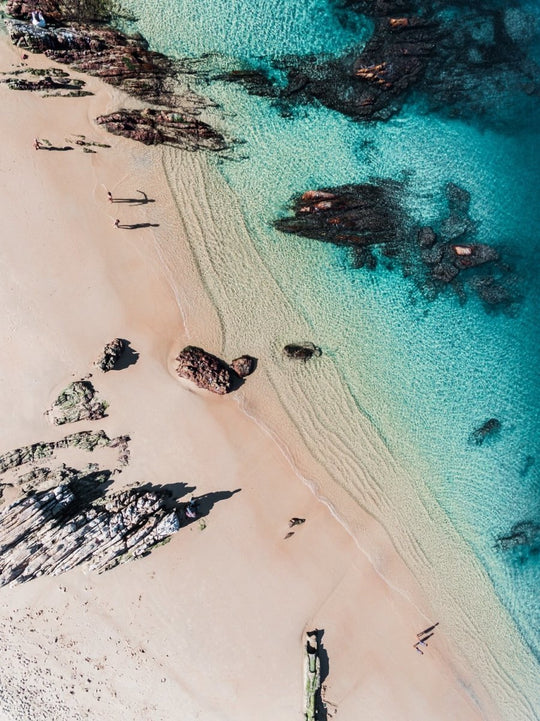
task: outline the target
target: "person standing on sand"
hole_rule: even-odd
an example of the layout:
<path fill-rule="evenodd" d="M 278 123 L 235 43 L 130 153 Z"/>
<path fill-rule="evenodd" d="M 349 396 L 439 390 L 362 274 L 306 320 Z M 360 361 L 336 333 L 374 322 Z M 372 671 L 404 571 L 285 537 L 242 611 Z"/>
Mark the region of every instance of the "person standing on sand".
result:
<path fill-rule="evenodd" d="M 119 228 L 120 224 L 120 220 L 119 219 L 115 219 L 114 223 L 114 227 L 117 228 Z"/>
<path fill-rule="evenodd" d="M 107 191 L 107 195 L 109 202 L 113 203 L 113 197 L 111 191 Z"/>
<path fill-rule="evenodd" d="M 33 143 L 35 150 L 37 150 L 41 149 L 41 144 L 38 138 L 35 138 Z"/>

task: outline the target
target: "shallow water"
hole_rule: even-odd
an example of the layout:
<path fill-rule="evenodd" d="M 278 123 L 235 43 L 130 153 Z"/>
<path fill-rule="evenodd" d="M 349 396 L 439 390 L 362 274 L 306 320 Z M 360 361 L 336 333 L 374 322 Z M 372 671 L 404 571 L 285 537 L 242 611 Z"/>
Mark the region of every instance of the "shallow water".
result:
<path fill-rule="evenodd" d="M 537 201 L 540 171 L 539 116 L 532 116 L 517 129 L 501 118 L 498 124 L 445 118 L 412 102 L 389 122 L 361 125 L 322 107 L 300 107 L 287 119 L 267 100 L 253 97 L 233 86 L 214 82 L 203 91 L 221 104 L 226 114 L 221 120 L 231 135 L 243 141 L 236 151 L 236 161 L 224 161 L 219 168 L 241 201 L 243 215 L 262 263 L 311 330 L 311 338 L 286 340 L 314 340 L 333 362 L 353 398 L 348 408 L 332 409 L 345 436 L 351 413 L 362 412 L 370 419 L 394 457 L 407 468 L 428 468 L 422 479 L 486 568 L 496 591 L 518 625 L 526 642 L 540 657 L 540 553 L 532 547 L 529 554 L 502 553 L 495 548 L 496 537 L 508 534 L 514 524 L 525 519 L 540 523 L 538 325 L 540 290 L 534 266 L 539 248 L 540 206 Z M 435 223 L 447 212 L 444 187 L 449 180 L 471 192 L 471 217 L 478 225 L 478 241 L 497 245 L 514 269 L 519 300 L 507 311 L 488 312 L 479 300 L 470 296 L 464 304 L 450 291 L 429 301 L 411 278 L 404 278 L 400 268 L 354 269 L 346 250 L 276 232 L 270 224 L 285 213 L 292 195 L 307 189 L 369 180 L 380 177 L 405 180 L 408 210 L 424 223 Z M 277 55 L 340 52 L 369 33 L 371 22 L 342 24 L 330 5 L 322 0 L 253 3 L 230 0 L 209 4 L 163 0 L 159 15 L 147 0 L 129 0 L 123 4 L 137 12 L 139 29 L 156 49 L 177 56 L 216 53 L 245 60 Z M 479 445 L 470 442 L 470 433 L 494 416 L 501 421 L 501 432 Z M 227 334 L 240 333 L 246 320 L 222 307 L 220 311 Z M 238 268 L 237 274 L 220 279 L 233 294 L 235 285 L 253 282 L 249 268 Z M 323 446 L 319 454 L 338 464 L 335 435 L 317 439 Z M 302 414 L 302 398 L 295 397 L 291 414 L 307 427 L 310 413 Z M 350 475 L 354 464 L 347 459 L 341 469 Z"/>

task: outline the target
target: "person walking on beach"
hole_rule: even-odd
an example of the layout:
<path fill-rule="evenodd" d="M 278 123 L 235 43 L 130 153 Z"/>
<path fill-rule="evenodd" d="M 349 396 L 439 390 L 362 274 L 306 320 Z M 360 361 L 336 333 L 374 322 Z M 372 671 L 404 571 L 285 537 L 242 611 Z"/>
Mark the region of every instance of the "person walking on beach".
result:
<path fill-rule="evenodd" d="M 107 195 L 109 202 L 113 203 L 113 197 L 111 191 L 107 191 Z"/>
<path fill-rule="evenodd" d="M 114 227 L 117 228 L 119 228 L 120 224 L 120 220 L 119 219 L 115 219 L 114 223 Z"/>
<path fill-rule="evenodd" d="M 33 143 L 35 150 L 37 150 L 41 149 L 41 144 L 38 138 L 35 138 Z"/>

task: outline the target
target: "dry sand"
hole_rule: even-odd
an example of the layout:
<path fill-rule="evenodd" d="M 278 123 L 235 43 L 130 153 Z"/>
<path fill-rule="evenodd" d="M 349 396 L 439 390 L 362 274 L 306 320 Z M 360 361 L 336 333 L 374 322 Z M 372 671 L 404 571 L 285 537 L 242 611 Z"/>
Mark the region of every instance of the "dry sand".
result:
<path fill-rule="evenodd" d="M 365 532 L 378 549 L 379 565 L 391 570 L 392 586 L 383 579 L 351 536 L 302 481 L 272 438 L 241 410 L 234 397 L 216 398 L 181 383 L 171 374 L 171 358 L 188 342 L 221 338 L 215 310 L 200 296 L 191 296 L 198 309 L 199 328 L 191 322 L 188 335 L 168 271 L 162 265 L 158 239 L 172 203 L 157 150 L 109 136 L 91 122 L 96 115 L 119 106 L 119 94 L 95 80 L 88 81 L 96 94 L 88 98 L 45 98 L 0 87 L 2 153 L 0 169 L 2 189 L 0 393 L 4 417 L 0 453 L 30 442 L 60 438 L 67 429 L 51 427 L 43 412 L 70 381 L 92 373 L 97 388 L 111 404 L 104 422 L 73 424 L 67 432 L 94 427 L 132 436 L 130 462 L 115 483 L 183 484 L 197 494 L 240 490 L 215 504 L 203 529 L 195 524 L 183 529 L 148 557 L 97 577 L 79 569 L 58 578 L 43 578 L 19 587 L 0 589 L 2 679 L 0 683 L 0 709 L 7 719 L 172 721 L 176 719 L 281 721 L 303 718 L 303 631 L 313 628 L 324 629 L 323 643 L 329 657 L 329 674 L 324 684 L 329 718 L 394 721 L 409 719 L 498 719 L 499 713 L 456 654 L 442 627 L 423 657 L 414 651 L 415 632 L 432 622 L 429 603 L 379 525 L 365 521 Z M 140 357 L 124 371 L 101 375 L 91 366 L 106 342 L 117 336 L 127 339 Z M 61 144 L 75 133 L 113 146 L 95 153 L 34 151 L 31 143 L 36 136 Z M 110 205 L 105 195 L 108 188 L 118 197 L 132 197 L 139 187 L 157 201 L 146 206 Z M 0 71 L 20 62 L 20 54 L 0 42 Z M 114 229 L 115 216 L 126 222 L 159 222 L 159 227 L 131 231 Z M 292 516 L 308 519 L 285 541 Z M 45 59 L 30 57 L 31 65 L 46 65 Z M 182 287 L 182 300 L 190 299 L 190 287 Z"/>

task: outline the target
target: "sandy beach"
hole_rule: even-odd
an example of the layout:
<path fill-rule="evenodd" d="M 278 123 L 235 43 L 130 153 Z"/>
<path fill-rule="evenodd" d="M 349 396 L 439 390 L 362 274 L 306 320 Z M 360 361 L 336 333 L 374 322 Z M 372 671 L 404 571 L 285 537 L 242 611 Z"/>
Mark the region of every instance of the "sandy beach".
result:
<path fill-rule="evenodd" d="M 270 365 L 276 351 L 252 346 L 247 326 L 243 336 L 224 330 L 219 312 L 219 288 L 208 289 L 203 243 L 224 233 L 239 238 L 247 258 L 235 257 L 235 263 L 254 262 L 236 227 L 234 200 L 222 203 L 234 218 L 207 199 L 225 192 L 224 182 L 204 157 L 170 149 L 148 148 L 107 134 L 93 119 L 126 103 L 126 97 L 95 79 L 85 78 L 94 95 L 83 98 L 45 98 L 0 86 L 3 147 L 0 167 L 2 192 L 0 391 L 4 414 L 0 453 L 30 443 L 60 439 L 67 430 L 51 425 L 44 412 L 68 382 L 91 375 L 98 391 L 110 404 L 104 420 L 75 423 L 68 431 L 102 427 L 109 435 L 130 434 L 130 463 L 115 476 L 114 489 L 140 482 L 175 486 L 180 496 L 222 493 L 203 524 L 185 527 L 147 557 L 98 575 L 79 570 L 0 590 L 0 606 L 3 625 L 0 712 L 10 720 L 140 719 L 144 721 L 302 719 L 303 709 L 303 648 L 305 630 L 320 628 L 329 666 L 323 686 L 328 718 L 392 721 L 414 719 L 507 721 L 534 718 L 534 709 L 522 693 L 516 705 L 513 690 L 520 676 L 530 688 L 529 669 L 521 667 L 521 640 L 504 626 L 504 616 L 490 616 L 497 603 L 494 595 L 471 602 L 479 614 L 466 629 L 467 600 L 457 616 L 448 590 L 452 582 L 421 576 L 417 569 L 431 565 L 424 547 L 403 531 L 412 516 L 404 509 L 395 512 L 395 530 L 385 526 L 394 513 L 375 515 L 343 488 L 335 485 L 280 403 L 284 380 Z M 245 352 L 259 357 L 259 368 L 238 393 L 221 399 L 175 378 L 174 358 L 188 342 L 230 359 Z M 122 371 L 102 374 L 92 365 L 106 343 L 118 336 L 128 340 L 137 360 Z M 390 465 L 385 469 L 375 435 L 365 428 L 365 476 L 399 473 Z M 464 556 L 448 562 L 463 570 L 453 594 L 456 599 L 470 587 L 478 568 Z M 20 64 L 21 53 L 0 38 L 0 71 Z M 438 620 L 440 627 L 423 655 L 415 652 L 416 633 Z M 426 512 L 426 538 L 437 523 L 452 549 L 453 529 L 444 527 L 441 511 Z M 285 323 L 302 331 L 300 320 L 282 321 L 288 308 L 275 305 L 276 348 Z M 77 134 L 112 147 L 86 154 L 72 142 Z M 107 202 L 107 190 L 116 198 L 135 198 L 141 189 L 155 202 L 141 205 Z M 74 147 L 66 153 L 33 149 L 34 137 Z M 287 392 L 293 394 L 316 380 L 301 372 Z M 35 68 L 52 65 L 45 57 L 32 56 L 26 61 Z M 153 224 L 132 230 L 114 227 L 115 217 L 127 224 Z M 306 518 L 286 540 L 291 517 Z M 80 450 L 76 459 L 82 466 L 97 460 Z M 382 501 L 381 508 L 400 502 L 398 491 Z M 287 431 L 279 440 L 274 430 L 287 422 Z M 180 204 L 170 191 L 182 186 Z M 477 631 L 482 643 L 467 645 Z M 76 462 L 68 454 L 57 462 Z"/>

